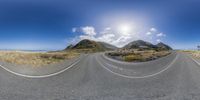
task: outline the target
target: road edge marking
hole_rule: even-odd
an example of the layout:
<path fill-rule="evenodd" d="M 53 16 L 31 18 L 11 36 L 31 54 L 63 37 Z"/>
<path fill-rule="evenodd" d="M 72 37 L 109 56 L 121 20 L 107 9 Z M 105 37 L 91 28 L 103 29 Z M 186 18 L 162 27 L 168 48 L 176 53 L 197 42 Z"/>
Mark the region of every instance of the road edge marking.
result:
<path fill-rule="evenodd" d="M 176 54 L 176 56 L 172 62 L 170 64 L 166 65 L 167 67 L 162 70 L 158 72 L 153 74 L 140 77 L 129 76 L 120 74 L 112 71 L 100 62 L 99 63 L 99 59 L 98 61 L 96 56 L 96 58 L 97 62 L 105 69 L 110 72 L 118 76 L 120 76 L 126 78 L 135 79 L 139 79 L 151 77 L 155 76 L 165 71 L 171 67 L 175 62 L 177 59 L 179 55 L 180 54 Z"/>
<path fill-rule="evenodd" d="M 200 62 L 195 59 L 192 57 L 188 55 L 196 64 L 200 66 Z"/>
<path fill-rule="evenodd" d="M 73 63 L 64 69 L 54 73 L 45 75 L 27 75 L 15 72 L 1 65 L 0 66 L 0 67 L 9 72 L 15 75 L 24 77 L 29 78 L 44 78 L 54 76 L 62 73 L 67 70 L 71 68 L 75 65 L 79 63 L 81 60 L 79 57 L 78 60 Z"/>

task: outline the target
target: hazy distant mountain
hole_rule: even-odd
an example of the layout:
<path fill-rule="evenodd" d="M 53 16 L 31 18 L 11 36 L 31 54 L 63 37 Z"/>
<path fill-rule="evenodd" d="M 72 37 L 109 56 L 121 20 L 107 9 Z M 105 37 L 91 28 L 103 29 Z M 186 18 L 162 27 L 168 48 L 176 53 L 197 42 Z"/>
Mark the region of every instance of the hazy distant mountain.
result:
<path fill-rule="evenodd" d="M 92 51 L 100 51 L 113 50 L 118 48 L 110 44 L 103 42 L 97 42 L 92 40 L 84 39 L 85 40 L 81 40 L 80 42 L 73 46 L 73 45 L 68 46 L 65 50 L 73 49 L 74 50 L 82 50 L 87 51 L 85 50 Z"/>
<path fill-rule="evenodd" d="M 123 48 L 126 49 L 133 49 L 144 48 L 149 49 L 158 47 L 148 42 L 141 40 L 137 40 L 132 42 L 131 42 L 124 46 Z"/>
<path fill-rule="evenodd" d="M 114 50 L 119 48 L 115 46 L 104 42 L 96 42 L 98 43 L 104 48 L 108 50 Z"/>
<path fill-rule="evenodd" d="M 71 44 L 64 49 L 71 49 L 75 46 Z"/>
<path fill-rule="evenodd" d="M 169 46 L 161 42 L 156 45 L 159 49 L 166 50 L 171 50 L 173 49 Z"/>

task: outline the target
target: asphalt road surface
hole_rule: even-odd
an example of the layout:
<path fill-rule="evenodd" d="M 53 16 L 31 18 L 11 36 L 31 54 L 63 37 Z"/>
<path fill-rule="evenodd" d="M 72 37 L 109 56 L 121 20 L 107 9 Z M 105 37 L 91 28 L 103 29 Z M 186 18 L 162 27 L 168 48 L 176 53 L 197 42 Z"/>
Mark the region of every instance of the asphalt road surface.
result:
<path fill-rule="evenodd" d="M 0 100 L 200 100 L 200 66 L 195 62 L 188 56 L 184 54 L 180 53 L 173 53 L 166 57 L 157 60 L 144 63 L 127 63 L 116 61 L 106 57 L 100 53 L 95 54 L 90 54 L 81 58 L 81 60 L 66 70 L 61 73 L 52 76 L 40 78 L 30 78 L 16 75 L 7 71 L 3 68 L 0 67 Z"/>

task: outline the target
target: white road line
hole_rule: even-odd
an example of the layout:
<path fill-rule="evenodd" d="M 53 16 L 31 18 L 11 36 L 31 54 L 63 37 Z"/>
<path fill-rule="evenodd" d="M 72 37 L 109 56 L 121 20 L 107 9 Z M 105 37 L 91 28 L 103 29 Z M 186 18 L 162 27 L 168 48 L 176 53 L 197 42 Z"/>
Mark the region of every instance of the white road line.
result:
<path fill-rule="evenodd" d="M 32 75 L 26 75 L 15 72 L 1 65 L 0 66 L 0 67 L 9 72 L 15 75 L 29 78 L 42 78 L 54 76 L 59 74 L 69 69 L 81 61 L 81 58 L 79 58 L 79 59 L 68 67 L 62 70 L 55 73 L 44 75 L 34 75 L 36 76 Z"/>
<path fill-rule="evenodd" d="M 100 61 L 99 63 L 99 59 L 98 61 L 96 56 L 96 58 L 97 62 L 105 69 L 110 72 L 118 76 L 124 77 L 125 78 L 138 79 L 151 77 L 155 76 L 159 74 L 160 74 L 168 69 L 174 64 L 177 59 L 179 55 L 177 54 L 173 61 L 168 65 L 165 66 L 168 66 L 159 72 L 149 75 L 139 77 L 129 76 L 120 74 L 112 71 L 101 63 Z M 177 57 L 177 55 L 178 55 L 178 56 Z"/>
<path fill-rule="evenodd" d="M 193 58 L 194 57 L 189 56 L 192 60 L 200 66 L 200 62 Z"/>
<path fill-rule="evenodd" d="M 107 63 L 104 63 L 107 65 L 111 67 L 112 68 L 118 69 L 121 70 L 127 70 L 127 69 L 121 68 L 117 66 Z M 138 72 L 132 71 L 133 73 L 137 73 Z M 128 69 L 128 70 L 129 70 L 130 69 Z"/>

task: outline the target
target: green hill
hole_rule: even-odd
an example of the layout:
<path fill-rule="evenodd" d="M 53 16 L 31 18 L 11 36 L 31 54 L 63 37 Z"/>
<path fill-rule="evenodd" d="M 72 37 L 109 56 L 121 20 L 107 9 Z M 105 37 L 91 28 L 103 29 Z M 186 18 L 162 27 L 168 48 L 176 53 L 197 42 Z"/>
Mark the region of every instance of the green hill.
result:
<path fill-rule="evenodd" d="M 156 45 L 152 44 L 152 43 L 141 40 L 138 40 L 131 42 L 124 46 L 123 49 L 147 49 L 162 50 L 171 50 L 173 49 L 169 46 L 161 42 Z"/>
<path fill-rule="evenodd" d="M 103 42 L 98 42 L 91 40 L 85 39 L 83 40 L 82 40 L 75 45 L 73 46 L 74 45 L 70 45 L 64 50 L 74 50 L 79 51 L 82 52 L 80 51 L 87 52 L 99 52 L 104 51 L 117 49 L 118 48 L 110 44 Z"/>

